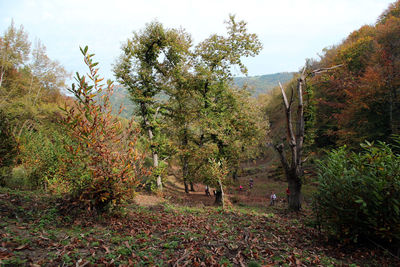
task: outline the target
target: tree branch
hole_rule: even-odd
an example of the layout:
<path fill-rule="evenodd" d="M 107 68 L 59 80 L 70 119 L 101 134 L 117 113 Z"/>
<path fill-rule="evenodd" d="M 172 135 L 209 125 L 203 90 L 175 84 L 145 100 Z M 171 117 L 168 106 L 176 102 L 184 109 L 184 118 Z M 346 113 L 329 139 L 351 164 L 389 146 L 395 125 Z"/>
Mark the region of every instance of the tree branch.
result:
<path fill-rule="evenodd" d="M 328 71 L 331 70 L 344 66 L 344 64 L 338 64 L 340 65 L 336 65 L 332 67 L 326 68 L 321 68 L 314 70 L 310 73 L 312 76 L 316 74 L 323 73 Z"/>

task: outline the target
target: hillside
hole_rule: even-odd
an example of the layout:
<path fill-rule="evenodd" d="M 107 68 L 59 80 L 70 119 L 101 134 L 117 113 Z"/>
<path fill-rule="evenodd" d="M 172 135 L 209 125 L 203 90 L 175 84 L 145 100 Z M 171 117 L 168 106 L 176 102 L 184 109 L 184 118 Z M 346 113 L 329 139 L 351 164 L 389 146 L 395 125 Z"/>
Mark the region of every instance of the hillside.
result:
<path fill-rule="evenodd" d="M 283 84 L 287 82 L 292 78 L 295 73 L 293 72 L 280 72 L 282 73 L 268 74 L 259 76 L 239 77 L 234 78 L 234 84 L 240 87 L 247 84 L 250 88 L 248 89 L 252 90 L 252 94 L 255 98 L 260 94 L 265 94 L 273 88 L 278 85 L 278 82 L 281 82 Z"/>
<path fill-rule="evenodd" d="M 0 188 L 0 219 L 2 217 L 0 262 L 6 266 L 155 266 L 378 266 L 396 266 L 399 262 L 393 257 L 389 257 L 384 250 L 377 248 L 360 248 L 350 245 L 346 247 L 333 245 L 324 240 L 324 236 L 310 225 L 311 214 L 309 207 L 298 213 L 287 213 L 284 195 L 278 197 L 278 203 L 274 206 L 269 206 L 261 187 L 273 188 L 284 194 L 285 183 L 278 181 L 265 181 L 266 178 L 257 177 L 252 191 L 238 192 L 232 187 L 228 189 L 230 198 L 234 205 L 225 210 L 212 205 L 214 198 L 205 196 L 203 191 L 204 185 L 196 185 L 196 191 L 185 195 L 183 186 L 180 182 L 171 180 L 166 183 L 166 191 L 163 198 L 152 195 L 140 194 L 124 205 L 120 211 L 96 217 L 78 215 L 76 209 L 72 212 L 53 196 L 33 191 L 17 191 Z M 242 183 L 248 179 L 241 177 Z"/>

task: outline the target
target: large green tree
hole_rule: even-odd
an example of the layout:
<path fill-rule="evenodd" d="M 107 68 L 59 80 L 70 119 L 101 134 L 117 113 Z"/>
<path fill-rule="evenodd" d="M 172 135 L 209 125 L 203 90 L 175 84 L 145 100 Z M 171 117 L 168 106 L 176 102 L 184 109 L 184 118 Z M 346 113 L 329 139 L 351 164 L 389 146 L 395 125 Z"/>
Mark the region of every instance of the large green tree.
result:
<path fill-rule="evenodd" d="M 214 34 L 199 44 L 195 50 L 195 61 L 194 65 L 197 84 L 195 89 L 197 101 L 200 103 L 199 116 L 199 135 L 198 144 L 201 149 L 204 146 L 213 151 L 209 158 L 200 162 L 206 163 L 215 161 L 222 162 L 226 157 L 229 161 L 229 146 L 233 142 L 229 142 L 237 128 L 235 123 L 238 105 L 236 104 L 237 98 L 231 89 L 233 74 L 232 70 L 234 66 L 238 66 L 241 73 L 247 74 L 247 69 L 243 63 L 242 58 L 256 55 L 261 51 L 262 46 L 256 34 L 252 34 L 248 33 L 245 21 L 236 21 L 234 16 L 231 15 L 226 23 L 227 25 L 227 36 L 222 36 Z M 221 181 L 213 181 L 217 188 L 216 193 L 216 203 L 223 203 L 223 190 Z"/>
<path fill-rule="evenodd" d="M 129 89 L 133 101 L 137 104 L 137 114 L 141 116 L 143 129 L 147 134 L 152 144 L 153 161 L 155 168 L 158 158 L 157 135 L 164 131 L 169 131 L 170 140 L 174 142 L 181 164 L 186 193 L 189 191 L 188 182 L 195 179 L 217 187 L 217 203 L 222 201 L 222 178 L 226 170 L 237 169 L 239 157 L 238 152 L 245 149 L 247 140 L 254 140 L 253 136 L 259 135 L 261 131 L 257 131 L 255 122 L 256 113 L 247 100 L 249 95 L 233 88 L 233 67 L 238 66 L 241 73 L 246 74 L 247 70 L 242 62 L 242 58 L 257 55 L 262 47 L 256 35 L 248 33 L 245 21 L 238 21 L 231 15 L 227 23 L 227 35 L 223 36 L 214 34 L 193 48 L 190 36 L 184 30 L 166 29 L 158 22 L 149 23 L 144 30 L 138 33 L 123 46 L 123 53 L 115 67 L 115 73 L 120 82 Z M 168 122 L 168 127 L 164 128 L 156 121 L 160 118 Z M 162 93 L 168 100 L 162 104 L 156 99 Z M 219 175 L 213 175 L 210 170 L 220 168 Z M 161 188 L 161 179 L 158 184 Z"/>
<path fill-rule="evenodd" d="M 160 22 L 152 22 L 146 26 L 144 30 L 136 33 L 122 47 L 123 53 L 114 68 L 115 75 L 119 81 L 129 90 L 132 101 L 137 105 L 136 114 L 140 116 L 143 131 L 148 135 L 153 159 L 153 165 L 157 174 L 159 166 L 159 160 L 161 133 L 158 118 L 163 107 L 157 97 L 162 92 L 167 91 L 170 85 L 172 76 L 177 73 L 174 72 L 181 60 L 182 49 L 190 45 L 190 41 L 187 36 L 174 29 L 165 29 Z M 156 180 L 158 189 L 162 190 L 162 184 L 161 175 L 158 174 Z"/>

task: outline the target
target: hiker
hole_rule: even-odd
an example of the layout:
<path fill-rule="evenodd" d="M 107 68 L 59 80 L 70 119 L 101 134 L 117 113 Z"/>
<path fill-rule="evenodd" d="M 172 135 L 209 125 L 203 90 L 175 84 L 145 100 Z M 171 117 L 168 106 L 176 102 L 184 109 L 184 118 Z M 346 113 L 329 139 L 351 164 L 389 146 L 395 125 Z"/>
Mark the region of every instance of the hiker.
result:
<path fill-rule="evenodd" d="M 286 192 L 287 199 L 287 203 L 289 203 L 290 192 L 289 187 L 287 187 Z"/>
<path fill-rule="evenodd" d="M 243 191 L 243 186 L 241 184 L 239 187 L 239 191 Z"/>
<path fill-rule="evenodd" d="M 252 189 L 253 185 L 254 182 L 252 178 L 250 178 L 249 183 L 249 188 Z"/>
<path fill-rule="evenodd" d="M 206 196 L 211 196 L 210 192 L 209 187 L 210 186 L 206 185 L 205 190 Z"/>
<path fill-rule="evenodd" d="M 277 198 L 274 192 L 272 192 L 270 196 L 270 206 L 274 206 L 275 204 L 276 198 Z"/>

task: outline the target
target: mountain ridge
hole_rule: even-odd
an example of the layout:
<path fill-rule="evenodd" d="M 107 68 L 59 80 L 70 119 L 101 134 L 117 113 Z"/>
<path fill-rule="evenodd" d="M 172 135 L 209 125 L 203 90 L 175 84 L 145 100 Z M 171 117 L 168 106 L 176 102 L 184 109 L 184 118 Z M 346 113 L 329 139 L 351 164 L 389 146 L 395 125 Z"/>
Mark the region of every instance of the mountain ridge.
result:
<path fill-rule="evenodd" d="M 242 77 L 234 77 L 233 82 L 235 86 L 241 87 L 246 86 L 251 93 L 252 97 L 257 97 L 261 94 L 264 94 L 271 90 L 278 85 L 278 81 L 283 84 L 291 80 L 296 72 L 280 72 L 278 73 L 268 74 L 262 75 Z M 116 84 L 114 88 L 114 92 L 110 99 L 113 109 L 113 113 L 117 114 L 120 108 L 121 104 L 125 107 L 124 108 L 119 116 L 126 118 L 131 118 L 135 104 L 130 101 L 129 93 L 121 84 Z"/>

